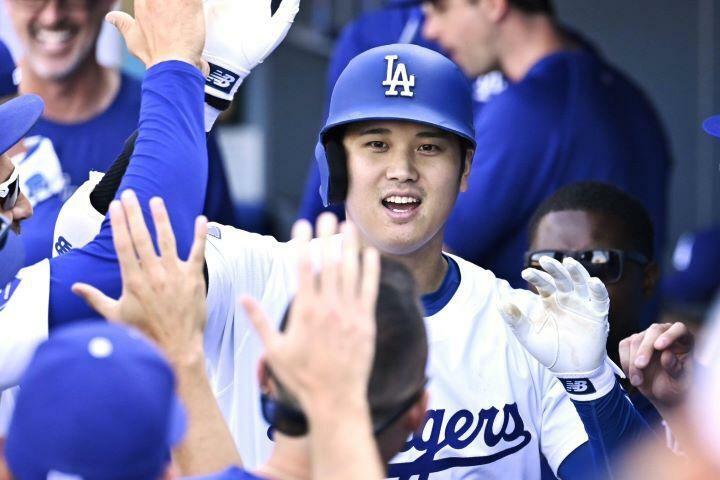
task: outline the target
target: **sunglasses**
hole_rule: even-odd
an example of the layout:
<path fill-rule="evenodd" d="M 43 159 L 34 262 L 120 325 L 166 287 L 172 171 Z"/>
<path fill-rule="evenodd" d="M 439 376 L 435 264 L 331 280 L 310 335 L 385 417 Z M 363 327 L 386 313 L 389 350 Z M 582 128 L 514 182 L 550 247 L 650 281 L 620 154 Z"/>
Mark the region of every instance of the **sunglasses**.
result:
<path fill-rule="evenodd" d="M 4 182 L 0 183 L 0 206 L 4 211 L 10 210 L 15 207 L 20 191 L 19 173 L 17 168 L 15 167 L 9 178 Z"/>
<path fill-rule="evenodd" d="M 10 230 L 11 230 L 12 226 L 11 222 L 5 217 L 0 214 L 0 251 L 4 248 L 7 242 Z"/>
<path fill-rule="evenodd" d="M 261 411 L 266 421 L 276 430 L 290 437 L 298 437 L 306 435 L 309 430 L 308 420 L 304 413 L 297 409 L 284 403 L 280 402 L 266 394 L 261 394 Z M 375 422 L 373 426 L 374 435 L 377 436 L 393 424 L 421 398 L 425 390 L 426 381 L 420 389 L 414 394 L 392 411 L 392 413 L 379 422 Z"/>
<path fill-rule="evenodd" d="M 540 259 L 545 256 L 553 258 L 561 263 L 565 257 L 570 257 L 578 261 L 588 272 L 593 277 L 597 277 L 606 284 L 616 283 L 622 278 L 625 262 L 630 261 L 645 267 L 650 261 L 644 254 L 634 251 L 627 251 L 612 249 L 593 249 L 595 250 L 576 251 L 542 250 L 525 253 L 525 268 L 533 268 L 541 270 Z"/>

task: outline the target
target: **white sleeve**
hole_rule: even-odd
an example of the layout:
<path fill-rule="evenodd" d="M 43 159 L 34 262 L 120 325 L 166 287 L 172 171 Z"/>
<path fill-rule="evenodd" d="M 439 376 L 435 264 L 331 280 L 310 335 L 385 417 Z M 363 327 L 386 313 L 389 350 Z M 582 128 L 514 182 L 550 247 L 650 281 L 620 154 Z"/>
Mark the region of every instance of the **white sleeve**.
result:
<path fill-rule="evenodd" d="M 17 385 L 37 346 L 48 338 L 48 312 L 50 273 L 49 260 L 44 260 L 19 272 L 16 279 L 6 285 L 0 292 L 0 391 Z"/>
<path fill-rule="evenodd" d="M 538 364 L 543 387 L 542 408 L 542 421 L 540 442 L 542 451 L 554 473 L 558 475 L 558 469 L 567 456 L 584 443 L 589 440 L 583 424 L 572 402 L 561 384 L 550 371 Z"/>
<path fill-rule="evenodd" d="M 245 294 L 258 299 L 263 297 L 280 246 L 284 245 L 271 237 L 250 233 L 230 227 L 213 224 L 209 224 L 205 256 L 208 273 L 208 291 L 207 295 L 208 313 L 208 322 L 205 329 L 205 351 L 210 363 L 214 362 L 215 352 L 220 352 L 225 332 L 233 328 L 234 314 L 238 295 Z"/>
<path fill-rule="evenodd" d="M 19 387 L 17 387 L 0 392 L 0 438 L 5 438 L 9 429 L 11 419 L 14 411 L 16 396 L 19 391 Z"/>

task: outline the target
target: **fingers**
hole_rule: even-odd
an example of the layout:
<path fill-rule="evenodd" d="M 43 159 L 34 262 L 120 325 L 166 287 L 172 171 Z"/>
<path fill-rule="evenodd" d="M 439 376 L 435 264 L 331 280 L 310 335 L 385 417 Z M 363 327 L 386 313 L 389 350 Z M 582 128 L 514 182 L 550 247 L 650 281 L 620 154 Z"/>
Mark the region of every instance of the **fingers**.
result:
<path fill-rule="evenodd" d="M 669 350 L 664 350 L 661 354 L 660 360 L 662 368 L 673 378 L 677 378 L 681 376 L 683 372 L 683 364 L 673 352 Z"/>
<path fill-rule="evenodd" d="M 121 202 L 114 201 L 110 203 L 109 212 L 113 236 L 113 242 L 117 255 L 123 282 L 125 284 L 140 271 L 140 267 L 132 243 L 124 211 Z"/>
<path fill-rule="evenodd" d="M 637 368 L 642 369 L 646 367 L 650 362 L 650 360 L 655 351 L 655 344 L 659 337 L 670 328 L 670 324 L 653 324 L 642 333 L 644 339 L 637 347 L 634 359 L 634 364 Z"/>
<path fill-rule="evenodd" d="M 630 353 L 630 338 L 624 338 L 619 344 L 619 354 L 621 367 L 626 376 L 629 376 Z"/>
<path fill-rule="evenodd" d="M 528 268 L 521 273 L 523 279 L 534 286 L 542 298 L 547 298 L 556 292 L 556 287 L 552 276 L 545 272 L 536 269 Z"/>
<path fill-rule="evenodd" d="M 310 223 L 305 220 L 300 220 L 293 225 L 292 234 L 292 240 L 297 243 L 298 253 L 298 290 L 293 304 L 293 308 L 297 306 L 298 299 L 301 301 L 314 298 L 315 285 L 310 244 L 312 237 L 312 227 Z"/>
<path fill-rule="evenodd" d="M 551 276 L 557 290 L 562 293 L 571 293 L 573 290 L 573 282 L 566 268 L 558 261 L 553 258 L 546 256 L 540 258 L 540 264 L 545 271 Z"/>
<path fill-rule="evenodd" d="M 363 252 L 363 259 L 361 295 L 361 300 L 367 311 L 373 313 L 372 318 L 374 317 L 379 289 L 379 285 L 381 272 L 381 262 L 380 255 L 377 249 L 368 246 Z"/>
<path fill-rule="evenodd" d="M 610 301 L 608 292 L 606 287 L 602 281 L 595 277 L 592 277 L 588 282 L 588 289 L 590 293 L 590 299 L 592 308 L 599 314 L 607 315 L 609 310 Z"/>
<path fill-rule="evenodd" d="M 654 347 L 659 350 L 663 350 L 672 347 L 675 349 L 686 352 L 690 350 L 694 341 L 694 337 L 687 327 L 687 326 L 680 322 L 676 322 L 669 327 L 666 331 L 659 336 L 655 342 Z"/>
<path fill-rule="evenodd" d="M 589 298 L 589 288 L 588 283 L 590 280 L 590 276 L 586 269 L 576 260 L 571 257 L 564 257 L 563 264 L 569 274 L 572 281 L 574 290 L 577 295 L 584 299 Z"/>
<path fill-rule="evenodd" d="M 121 195 L 121 199 L 127 220 L 127 224 L 130 232 L 131 239 L 140 260 L 144 265 L 149 266 L 159 261 L 153 245 L 150 233 L 145 222 L 140 204 L 135 193 L 131 190 L 126 190 Z"/>
<path fill-rule="evenodd" d="M 280 20 L 291 23 L 293 22 L 296 15 L 299 11 L 300 0 L 283 0 L 278 7 L 273 17 L 273 21 L 280 21 Z"/>
<path fill-rule="evenodd" d="M 339 264 L 332 240 L 333 235 L 337 233 L 337 219 L 332 213 L 322 213 L 317 221 L 316 232 L 321 248 L 322 266 L 320 276 L 321 283 L 320 290 L 326 301 L 335 301 L 338 288 L 339 274 Z"/>
<path fill-rule="evenodd" d="M 155 227 L 160 254 L 162 259 L 166 266 L 175 265 L 178 259 L 175 235 L 174 234 L 166 208 L 162 199 L 158 197 L 150 199 L 150 207 L 153 220 Z"/>
<path fill-rule="evenodd" d="M 246 312 L 253 326 L 259 335 L 266 350 L 270 350 L 275 343 L 279 333 L 272 327 L 269 319 L 257 301 L 248 296 L 244 296 L 239 299 L 239 302 Z"/>
<path fill-rule="evenodd" d="M 117 320 L 117 307 L 118 303 L 116 300 L 112 299 L 93 286 L 81 283 L 77 283 L 72 286 L 72 292 L 83 299 L 88 305 L 107 320 Z"/>
<path fill-rule="evenodd" d="M 627 374 L 630 381 L 633 386 L 640 386 L 643 382 L 644 378 L 641 370 L 636 365 L 635 360 L 637 357 L 637 352 L 644 337 L 644 333 L 635 334 L 630 337 L 630 345 L 629 349 L 630 351 L 629 356 L 630 360 L 628 364 L 628 372 Z"/>
<path fill-rule="evenodd" d="M 194 239 L 188 259 L 188 263 L 191 264 L 193 270 L 197 272 L 202 272 L 204 268 L 205 258 L 205 251 L 207 232 L 207 218 L 203 216 L 200 216 L 196 218 L 194 234 Z"/>
<path fill-rule="evenodd" d="M 346 222 L 341 226 L 342 236 L 342 293 L 344 302 L 355 300 L 359 286 L 359 274 L 359 239 L 354 225 L 350 222 Z M 363 272 L 363 278 L 367 273 Z"/>
<path fill-rule="evenodd" d="M 130 15 L 124 12 L 118 11 L 113 11 L 106 14 L 105 20 L 116 28 L 120 33 L 123 37 L 127 44 L 128 40 L 128 35 L 130 31 L 131 31 L 135 24 L 135 19 Z"/>

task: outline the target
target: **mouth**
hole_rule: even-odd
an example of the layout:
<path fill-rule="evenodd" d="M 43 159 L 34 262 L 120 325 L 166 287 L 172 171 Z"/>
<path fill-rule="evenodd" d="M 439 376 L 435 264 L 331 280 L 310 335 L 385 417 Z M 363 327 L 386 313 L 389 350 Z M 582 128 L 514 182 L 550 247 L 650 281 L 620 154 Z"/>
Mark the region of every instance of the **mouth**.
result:
<path fill-rule="evenodd" d="M 59 53 L 68 47 L 77 35 L 78 30 L 70 27 L 65 27 L 63 28 L 54 28 L 50 29 L 46 28 L 36 28 L 32 33 L 33 40 L 49 53 Z"/>
<path fill-rule="evenodd" d="M 422 199 L 418 196 L 407 194 L 400 195 L 396 194 L 392 194 L 385 197 L 381 202 L 383 206 L 391 217 L 392 218 L 398 220 L 407 220 L 413 217 L 417 212 L 422 203 Z"/>

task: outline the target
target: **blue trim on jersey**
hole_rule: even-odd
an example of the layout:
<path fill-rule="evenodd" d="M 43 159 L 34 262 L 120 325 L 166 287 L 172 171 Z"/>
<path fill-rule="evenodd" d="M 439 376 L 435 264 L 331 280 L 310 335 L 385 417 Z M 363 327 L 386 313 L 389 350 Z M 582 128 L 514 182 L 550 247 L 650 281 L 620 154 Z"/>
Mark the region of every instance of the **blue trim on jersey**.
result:
<path fill-rule="evenodd" d="M 448 270 L 439 289 L 432 293 L 422 296 L 422 302 L 425 312 L 426 317 L 434 315 L 443 309 L 450 301 L 458 289 L 461 281 L 461 276 L 459 267 L 456 261 L 449 256 L 443 255 L 448 264 Z"/>
<path fill-rule="evenodd" d="M 258 476 L 237 467 L 233 467 L 222 472 L 205 476 L 183 477 L 186 480 L 266 480 L 265 477 Z"/>

